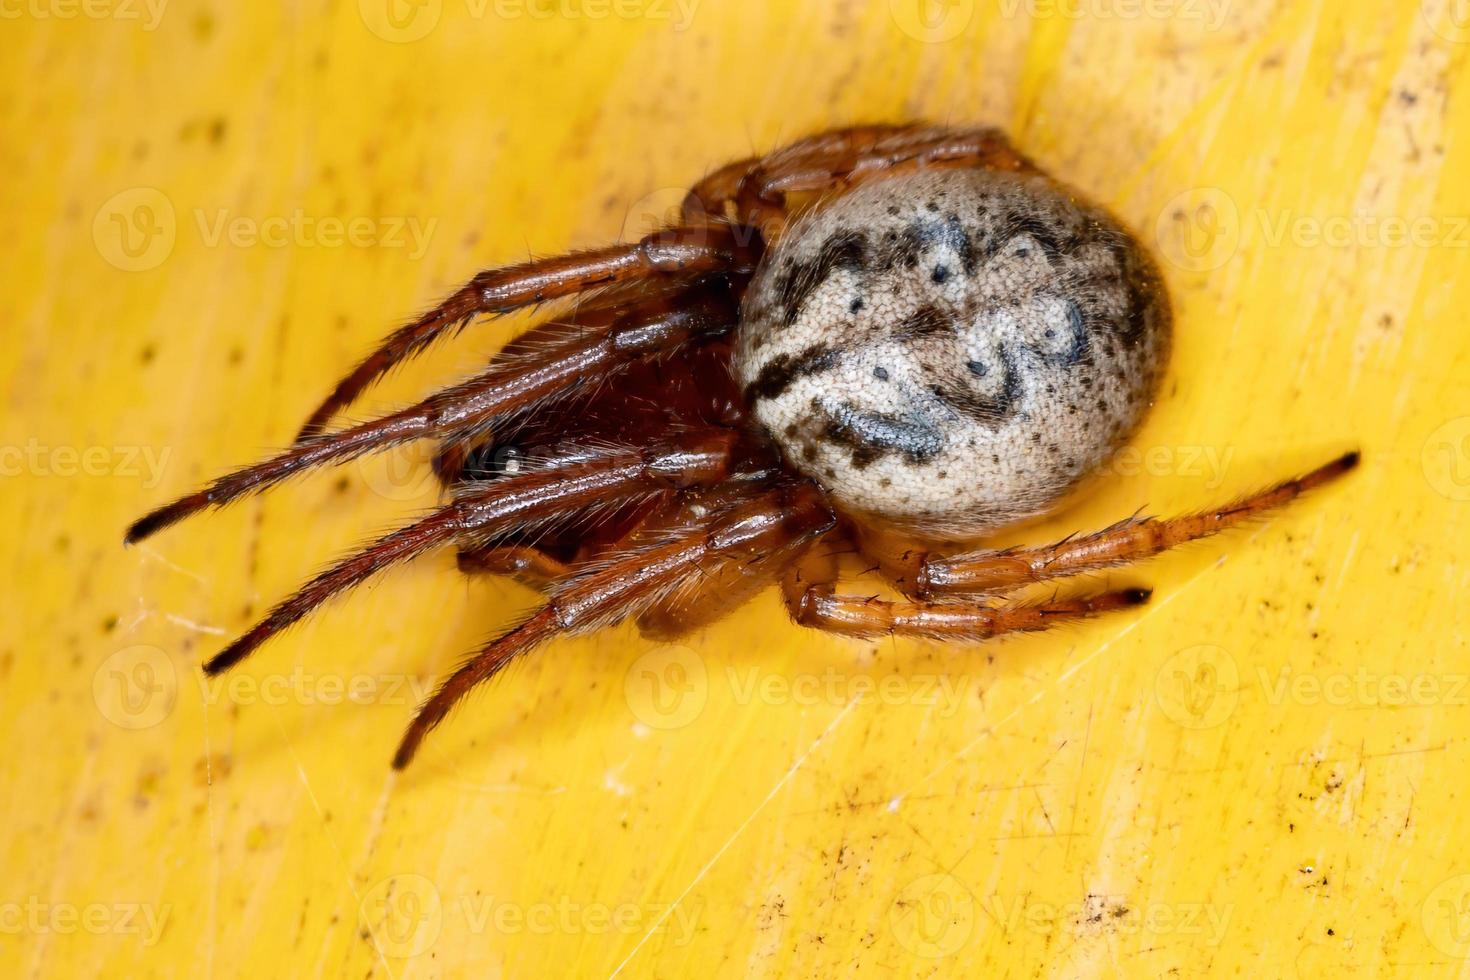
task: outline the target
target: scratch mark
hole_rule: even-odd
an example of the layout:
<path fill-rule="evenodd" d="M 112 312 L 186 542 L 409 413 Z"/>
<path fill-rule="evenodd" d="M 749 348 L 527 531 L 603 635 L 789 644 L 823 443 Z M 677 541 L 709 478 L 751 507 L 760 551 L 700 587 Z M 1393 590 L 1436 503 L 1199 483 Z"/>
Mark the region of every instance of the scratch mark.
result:
<path fill-rule="evenodd" d="M 1173 602 L 1206 574 L 1224 563 L 1224 557 L 1192 577 L 1161 601 L 1144 607 L 1144 611 L 1131 623 L 1058 677 L 1051 685 L 1039 688 L 1035 694 L 993 725 L 980 731 L 975 737 L 946 760 L 912 785 L 917 786 L 928 782 L 983 741 L 990 737 L 1023 712 L 1065 683 L 1084 667 L 1096 660 L 1150 617 Z M 895 801 L 900 801 L 909 794 L 907 789 L 894 797 Z"/>
<path fill-rule="evenodd" d="M 139 543 L 131 546 L 138 548 L 144 555 L 177 573 L 185 576 L 201 584 L 208 584 L 204 577 L 185 568 L 165 558 L 162 554 L 146 543 Z"/>
<path fill-rule="evenodd" d="M 643 936 L 608 977 L 612 980 L 620 975 L 631 960 L 705 876 L 768 804 L 803 766 L 818 747 L 845 719 L 859 702 L 855 699 L 849 701 L 803 753 L 776 782 L 771 789 L 698 872 L 686 887 L 653 922 Z"/>
<path fill-rule="evenodd" d="M 164 617 L 167 621 L 185 628 L 194 632 L 219 636 L 226 635 L 227 631 L 222 628 L 200 624 L 181 616 L 171 613 L 165 613 Z"/>

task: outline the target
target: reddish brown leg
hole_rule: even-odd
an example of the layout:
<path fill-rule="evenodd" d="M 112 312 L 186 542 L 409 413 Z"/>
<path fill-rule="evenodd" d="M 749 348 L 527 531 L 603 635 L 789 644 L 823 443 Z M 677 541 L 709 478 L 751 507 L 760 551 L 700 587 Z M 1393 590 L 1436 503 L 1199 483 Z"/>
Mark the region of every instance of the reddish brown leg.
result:
<path fill-rule="evenodd" d="M 648 638 L 670 640 L 716 622 L 777 581 L 782 573 L 812 543 L 806 538 L 799 538 L 784 546 L 740 560 L 732 560 L 725 554 L 709 555 L 698 562 L 695 571 L 681 587 L 661 597 L 638 616 L 639 631 Z M 687 495 L 677 508 L 652 518 L 628 535 L 630 541 L 654 541 L 678 529 L 696 523 L 700 514 L 719 509 L 739 492 L 727 484 Z M 834 531 L 823 535 L 824 547 L 839 533 Z"/>
<path fill-rule="evenodd" d="M 300 443 L 268 460 L 230 473 L 203 489 L 152 512 L 133 524 L 125 539 L 132 544 L 189 515 L 210 506 L 220 506 L 320 464 L 339 462 L 408 441 L 473 434 L 500 417 L 569 392 L 636 360 L 670 351 L 694 338 L 712 336 L 730 329 L 737 317 L 730 298 L 718 290 L 701 290 L 695 294 L 667 298 L 604 324 L 586 324 L 586 333 L 537 355 L 528 355 L 493 367 L 473 379 L 444 390 L 411 407 L 367 423 Z"/>
<path fill-rule="evenodd" d="M 1032 169 L 1031 163 L 1014 150 L 998 129 L 955 131 L 923 126 L 899 128 L 867 127 L 827 134 L 778 151 L 743 176 L 735 192 L 737 221 L 760 229 L 768 242 L 777 241 L 788 216 L 788 195 L 832 190 L 907 171 L 943 167 L 1018 171 Z"/>
<path fill-rule="evenodd" d="M 745 562 L 773 552 L 796 548 L 833 526 L 834 519 L 819 489 L 804 483 L 759 493 L 707 518 L 660 543 L 640 548 L 586 571 L 555 595 L 542 609 L 488 645 L 452 674 L 425 704 L 407 730 L 394 757 L 394 768 L 403 769 L 412 759 L 424 737 L 443 720 L 451 708 L 472 689 L 495 675 L 514 659 L 553 635 L 579 633 L 608 625 L 638 613 L 708 568 L 708 561 Z"/>
<path fill-rule="evenodd" d="M 455 502 L 413 524 L 393 532 L 317 575 L 206 664 L 205 671 L 212 676 L 233 666 L 266 641 L 304 617 L 334 595 L 355 586 L 394 563 L 414 557 L 437 545 L 479 535 L 489 536 L 532 527 L 592 507 L 634 499 L 655 492 L 717 481 L 726 475 L 735 437 L 729 432 L 690 435 L 642 449 L 609 450 L 590 463 L 562 469 L 538 471 L 494 482 L 461 495 Z"/>
<path fill-rule="evenodd" d="M 484 574 L 509 577 L 539 591 L 546 591 L 553 585 L 566 580 L 574 572 L 571 566 L 532 546 L 501 545 L 460 551 L 457 557 L 459 571 L 472 575 Z"/>
<path fill-rule="evenodd" d="M 711 216 L 733 220 L 734 216 L 727 213 L 727 205 L 735 203 L 743 183 L 750 174 L 773 157 L 754 156 L 727 164 L 708 174 L 690 189 L 683 206 L 683 219 L 686 224 L 695 224 Z M 783 158 L 831 152 L 836 147 L 850 152 L 853 146 L 870 146 L 882 138 L 913 131 L 914 127 L 897 125 L 874 125 L 845 128 L 806 138 L 789 145 L 771 156 Z"/>
<path fill-rule="evenodd" d="M 973 601 L 931 602 L 898 602 L 867 596 L 834 594 L 838 572 L 836 556 L 824 549 L 815 549 L 788 570 L 783 581 L 783 592 L 788 609 L 798 624 L 848 636 L 867 637 L 885 635 L 920 636 L 949 641 L 980 641 L 1013 632 L 1043 630 L 1062 622 L 1147 602 L 1149 590 L 1131 589 L 1072 599 L 1059 599 L 1037 604 L 986 605 Z"/>
<path fill-rule="evenodd" d="M 919 594 L 927 595 L 998 593 L 1033 583 L 1102 569 L 1147 558 L 1183 543 L 1211 535 L 1297 498 L 1302 494 L 1343 476 L 1357 465 L 1360 456 L 1353 451 L 1297 479 L 1290 480 L 1247 497 L 1227 507 L 1165 520 L 1150 518 L 1128 520 L 1091 535 L 1076 537 L 1048 546 L 985 552 L 923 561 L 914 576 Z"/>
<path fill-rule="evenodd" d="M 600 287 L 753 266 L 756 257 L 740 247 L 730 229 L 721 225 L 661 230 L 635 243 L 620 244 L 481 272 L 437 307 L 391 334 L 379 348 L 342 379 L 325 401 L 310 415 L 298 437 L 298 443 L 317 434 L 328 421 L 393 366 L 479 314 L 500 315 L 527 306 Z"/>

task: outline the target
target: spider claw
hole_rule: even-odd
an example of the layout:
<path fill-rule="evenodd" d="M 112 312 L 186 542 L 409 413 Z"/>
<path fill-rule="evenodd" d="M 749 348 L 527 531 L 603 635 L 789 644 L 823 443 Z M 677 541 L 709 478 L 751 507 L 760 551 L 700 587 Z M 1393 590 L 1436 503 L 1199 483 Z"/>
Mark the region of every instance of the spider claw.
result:
<path fill-rule="evenodd" d="M 149 513 L 132 523 L 125 532 L 124 545 L 133 545 L 149 537 L 209 504 L 212 499 L 211 493 L 206 490 L 182 498 Z"/>

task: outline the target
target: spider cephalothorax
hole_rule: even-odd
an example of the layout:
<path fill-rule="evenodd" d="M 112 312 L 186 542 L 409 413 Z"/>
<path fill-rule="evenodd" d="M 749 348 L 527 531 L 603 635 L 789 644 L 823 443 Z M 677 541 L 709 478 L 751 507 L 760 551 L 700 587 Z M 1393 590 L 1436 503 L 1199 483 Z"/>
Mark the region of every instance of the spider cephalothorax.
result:
<path fill-rule="evenodd" d="M 1146 601 L 1147 590 L 1131 589 L 1029 603 L 1009 597 L 1024 586 L 1129 562 L 1219 530 L 1341 475 L 1356 463 L 1356 453 L 1223 508 L 1169 520 L 1135 519 L 1041 548 L 975 551 L 976 536 L 1049 509 L 1133 433 L 1152 399 L 1169 352 L 1170 311 L 1156 270 L 1140 246 L 1105 212 L 1078 199 L 1013 150 L 999 132 L 907 125 L 838 129 L 714 171 L 691 189 L 680 224 L 638 241 L 481 273 L 442 304 L 399 330 L 336 387 L 289 449 L 145 516 L 128 530 L 130 543 L 206 506 L 220 505 L 306 469 L 420 438 L 443 443 L 436 467 L 453 500 L 323 571 L 205 665 L 210 674 L 226 669 L 329 598 L 389 565 L 443 544 L 457 546 L 462 570 L 512 575 L 545 591 L 546 605 L 488 644 L 447 679 L 410 724 L 393 762 L 402 767 L 463 694 L 542 640 L 635 617 L 647 635 L 672 636 L 709 622 L 775 581 L 798 623 L 848 635 L 892 634 L 975 641 Z M 581 300 L 510 343 L 483 373 L 377 420 L 326 434 L 322 427 L 386 370 L 466 322 L 565 297 Z M 904 598 L 838 594 L 837 554 L 861 551 Z"/>

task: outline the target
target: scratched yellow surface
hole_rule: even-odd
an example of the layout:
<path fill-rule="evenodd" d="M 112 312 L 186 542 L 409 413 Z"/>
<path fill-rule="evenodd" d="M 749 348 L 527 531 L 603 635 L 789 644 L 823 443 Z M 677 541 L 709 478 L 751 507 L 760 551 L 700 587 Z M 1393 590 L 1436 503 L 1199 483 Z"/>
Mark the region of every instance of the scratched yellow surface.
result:
<path fill-rule="evenodd" d="M 0 622 L 0 971 L 7 975 L 650 976 L 1463 976 L 1470 972 L 1470 617 L 1470 9 L 1451 0 L 979 0 L 807 3 L 646 0 L 416 0 L 233 4 L 192 0 L 10 0 L 0 5 L 0 377 L 0 521 L 6 543 Z M 394 572 L 266 648 L 225 681 L 205 683 L 195 665 L 327 558 L 435 501 L 420 454 L 321 473 L 124 550 L 120 531 L 138 513 L 284 441 L 333 379 L 390 326 L 486 266 L 642 232 L 709 166 L 836 123 L 913 117 L 1002 124 L 1044 166 L 1111 206 L 1159 253 L 1178 312 L 1177 350 L 1163 398 L 1130 449 L 1072 510 L 1003 540 L 1046 540 L 1128 515 L 1203 507 L 1361 445 L 1360 472 L 1263 523 L 1091 582 L 1156 586 L 1148 608 L 979 648 L 832 639 L 790 626 L 772 595 L 682 644 L 656 645 L 627 628 L 551 645 L 454 716 L 405 775 L 389 774 L 390 752 L 425 687 L 534 600 L 518 585 L 462 578 L 442 552 Z M 374 392 L 362 411 L 394 404 L 479 362 L 522 322 L 481 325 Z"/>

